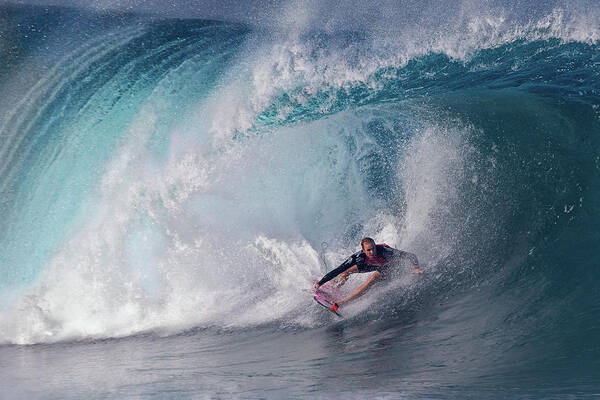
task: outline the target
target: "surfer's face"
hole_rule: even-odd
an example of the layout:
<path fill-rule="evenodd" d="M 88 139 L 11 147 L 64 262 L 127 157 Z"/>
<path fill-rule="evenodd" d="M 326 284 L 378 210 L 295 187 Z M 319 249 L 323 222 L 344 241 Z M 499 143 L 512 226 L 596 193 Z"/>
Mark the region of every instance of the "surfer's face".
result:
<path fill-rule="evenodd" d="M 365 254 L 368 258 L 371 258 L 375 256 L 376 254 L 376 248 L 373 244 L 369 243 L 365 243 L 363 247 L 363 250 Z"/>

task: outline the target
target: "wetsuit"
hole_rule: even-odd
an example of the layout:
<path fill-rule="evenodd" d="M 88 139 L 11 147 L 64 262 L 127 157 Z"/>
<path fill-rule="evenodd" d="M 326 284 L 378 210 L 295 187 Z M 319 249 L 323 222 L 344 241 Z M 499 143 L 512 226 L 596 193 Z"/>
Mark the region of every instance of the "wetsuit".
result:
<path fill-rule="evenodd" d="M 377 271 L 381 273 L 383 279 L 387 279 L 396 266 L 408 264 L 413 267 L 418 267 L 418 260 L 415 254 L 395 249 L 385 244 L 378 244 L 376 247 L 376 256 L 368 261 L 366 255 L 362 250 L 356 253 L 351 256 L 339 266 L 325 275 L 318 283 L 319 287 L 355 265 L 357 265 L 359 273 L 370 272 Z"/>

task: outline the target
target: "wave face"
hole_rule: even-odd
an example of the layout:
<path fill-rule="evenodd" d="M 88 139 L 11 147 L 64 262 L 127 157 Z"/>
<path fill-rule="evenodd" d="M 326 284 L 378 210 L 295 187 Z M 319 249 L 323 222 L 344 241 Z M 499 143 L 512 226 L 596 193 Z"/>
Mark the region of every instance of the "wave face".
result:
<path fill-rule="evenodd" d="M 6 7 L 0 48 L 6 57 L 0 68 L 0 193 L 0 343 L 25 344 L 127 336 L 148 331 L 172 334 L 192 328 L 247 329 L 262 327 L 312 329 L 332 323 L 315 312 L 305 291 L 325 270 L 320 261 L 323 241 L 329 243 L 323 254 L 330 269 L 345 259 L 364 235 L 418 254 L 428 272 L 423 280 L 405 275 L 348 308 L 346 324 L 361 324 L 373 318 L 392 324 L 406 323 L 406 313 L 423 319 L 422 334 L 450 341 L 456 354 L 476 354 L 482 365 L 500 374 L 540 367 L 576 373 L 585 383 L 598 369 L 599 255 L 600 196 L 600 30 L 596 14 L 552 9 L 530 21 L 468 14 L 458 28 L 414 26 L 398 31 L 310 28 L 286 31 L 204 20 L 167 20 L 131 15 L 102 15 L 67 9 Z"/>

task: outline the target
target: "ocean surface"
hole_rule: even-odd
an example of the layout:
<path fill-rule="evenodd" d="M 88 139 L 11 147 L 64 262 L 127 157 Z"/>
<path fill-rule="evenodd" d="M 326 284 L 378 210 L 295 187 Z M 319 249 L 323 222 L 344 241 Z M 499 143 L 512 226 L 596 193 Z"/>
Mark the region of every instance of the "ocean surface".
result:
<path fill-rule="evenodd" d="M 460 17 L 438 15 L 388 24 L 320 24 L 290 8 L 272 16 L 271 24 L 194 18 L 167 19 L 156 15 L 23 5 L 0 5 L 0 399 L 180 398 L 587 399 L 600 397 L 600 5 L 588 1 L 588 7 L 554 6 L 527 14 L 492 8 L 464 9 Z M 344 319 L 326 312 L 309 296 L 312 282 L 356 252 L 363 235 L 418 255 L 426 274 L 418 276 L 404 270 L 343 310 Z M 367 276 L 358 273 L 350 278 L 347 290 L 357 287 Z"/>

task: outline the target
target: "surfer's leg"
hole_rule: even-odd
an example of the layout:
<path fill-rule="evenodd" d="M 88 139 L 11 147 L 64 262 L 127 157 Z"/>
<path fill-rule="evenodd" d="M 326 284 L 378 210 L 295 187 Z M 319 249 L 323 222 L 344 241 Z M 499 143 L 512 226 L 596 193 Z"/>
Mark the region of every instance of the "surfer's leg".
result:
<path fill-rule="evenodd" d="M 338 305 L 341 306 L 361 296 L 374 284 L 381 279 L 382 275 L 379 271 L 375 271 L 372 275 L 347 298 L 337 302 Z"/>

